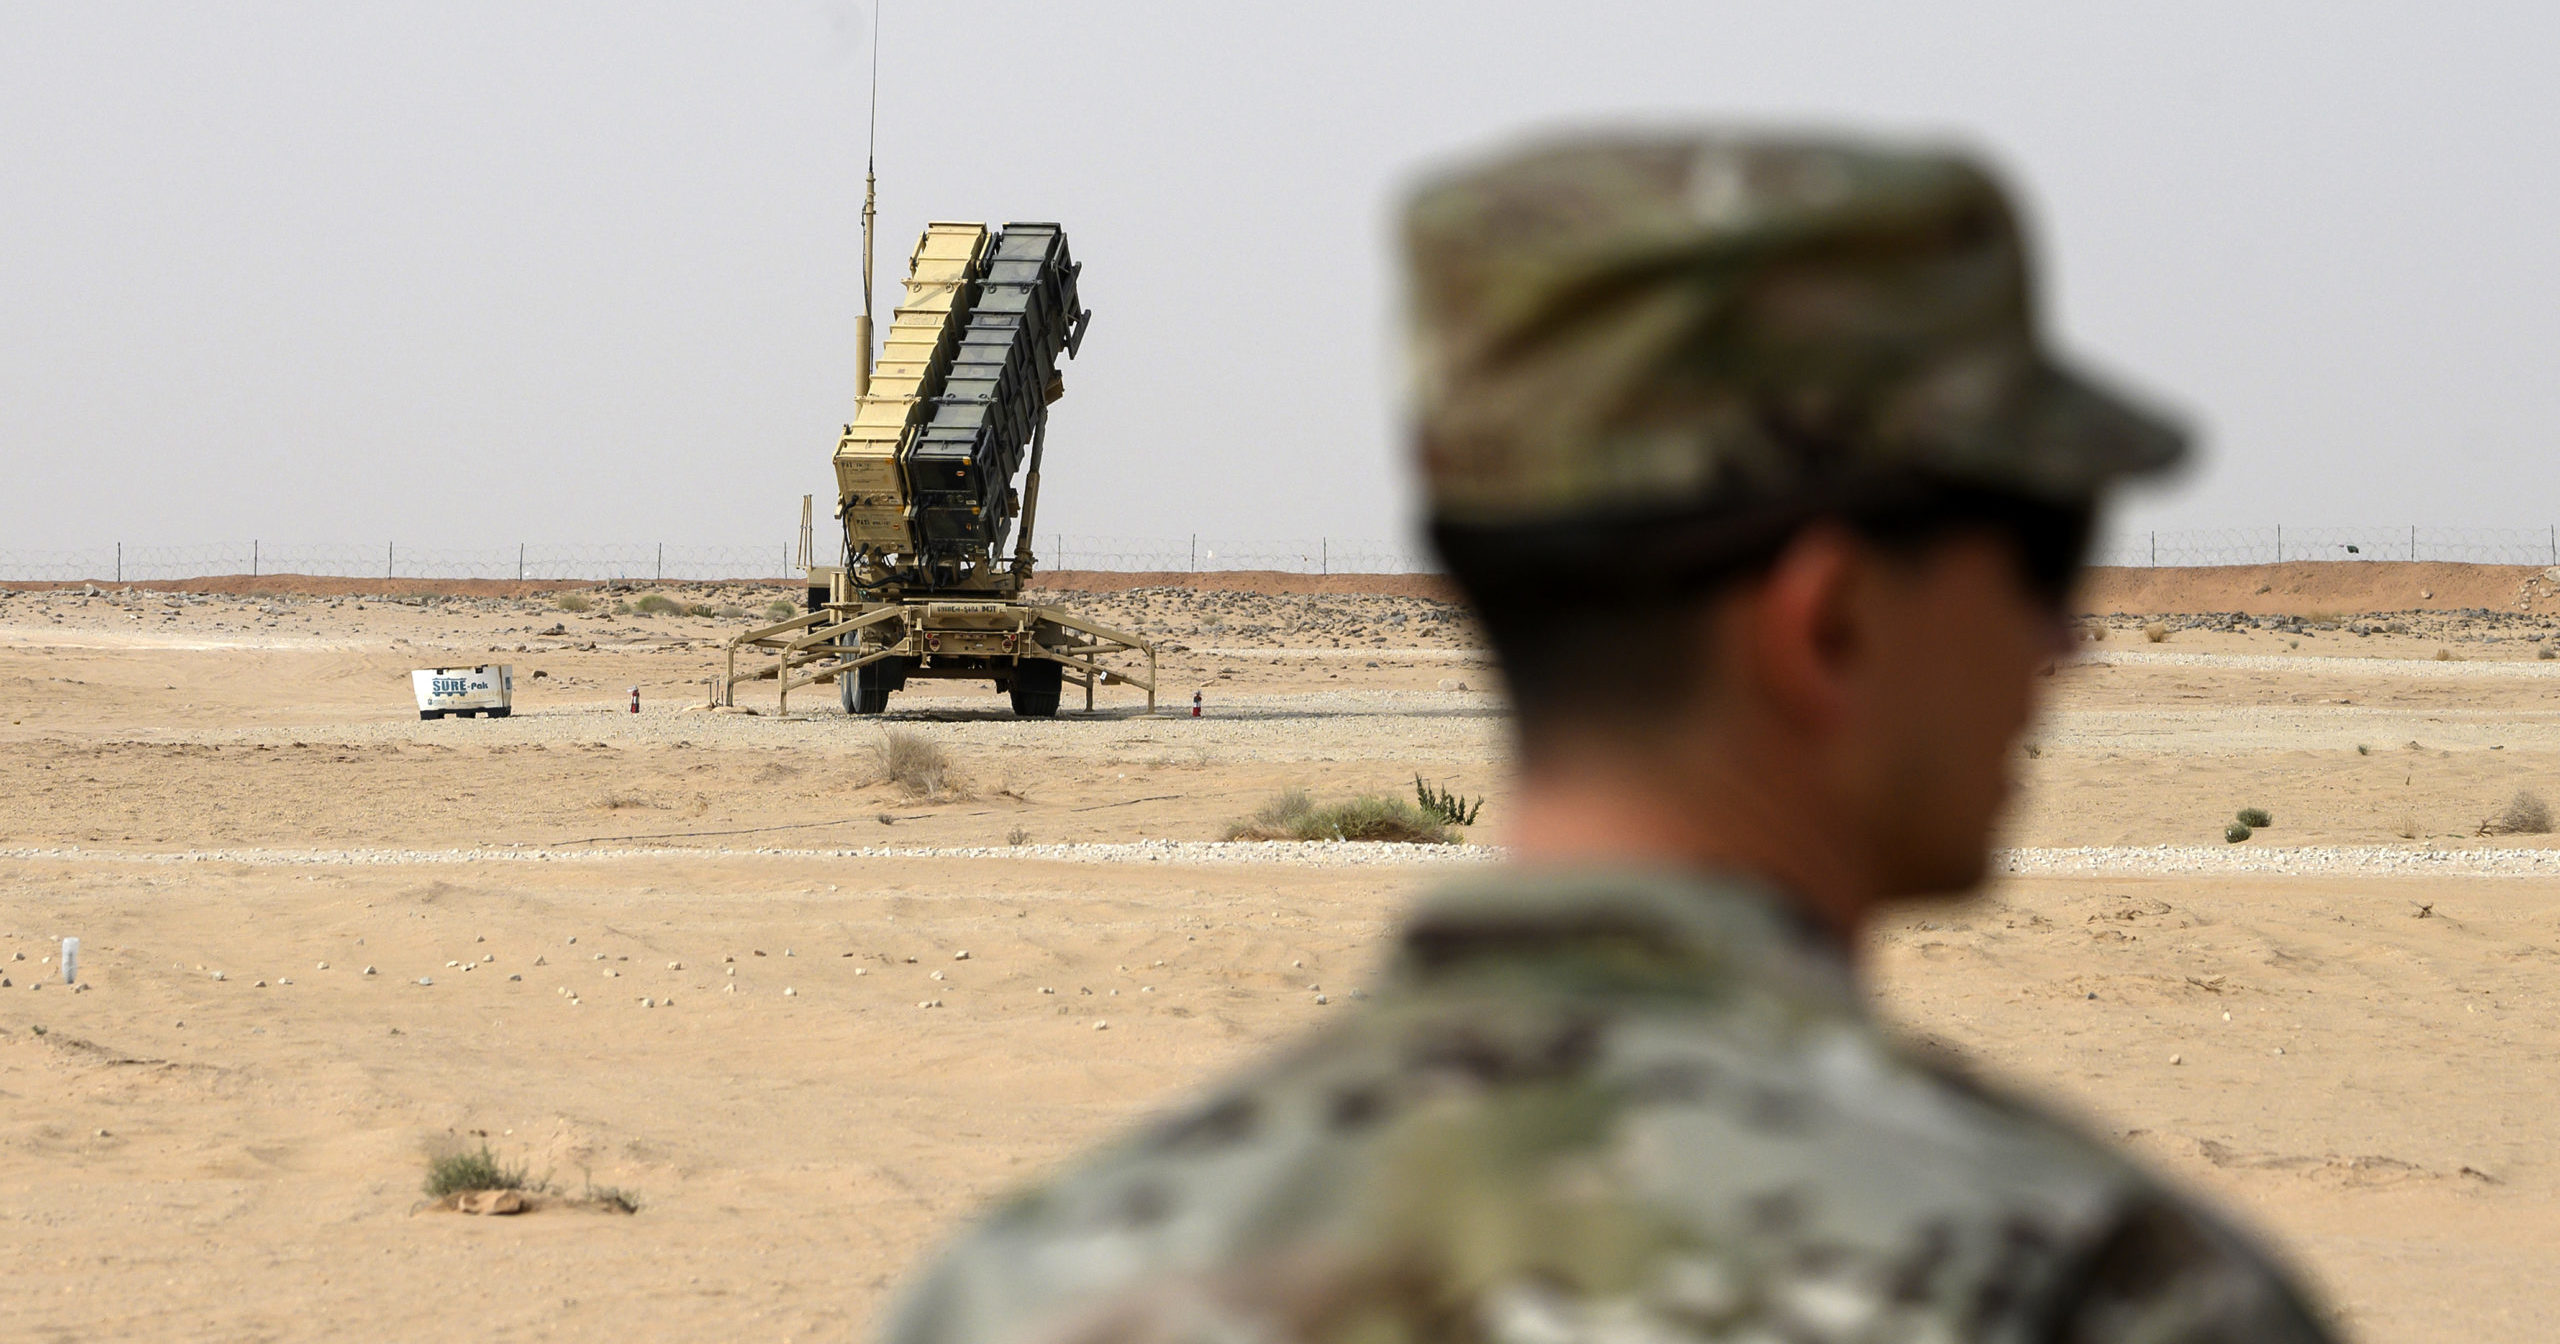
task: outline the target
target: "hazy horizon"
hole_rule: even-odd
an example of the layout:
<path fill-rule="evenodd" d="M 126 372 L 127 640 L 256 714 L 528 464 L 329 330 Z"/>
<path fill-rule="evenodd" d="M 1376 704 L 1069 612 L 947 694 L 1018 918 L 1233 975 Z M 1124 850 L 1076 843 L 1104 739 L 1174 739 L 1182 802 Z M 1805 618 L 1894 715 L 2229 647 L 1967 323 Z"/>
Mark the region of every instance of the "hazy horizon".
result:
<path fill-rule="evenodd" d="M 2560 389 L 2544 370 L 2560 341 L 2560 276 L 2547 241 L 2560 199 L 2560 95 L 2547 74 L 2560 21 L 2523 6 L 2160 5 L 2099 15 L 2034 5 L 1400 5 L 907 5 L 890 0 L 882 28 L 877 316 L 884 322 L 925 219 L 1054 219 L 1067 225 L 1095 321 L 1053 416 L 1042 534 L 1401 539 L 1411 502 L 1400 445 L 1392 219 L 1404 183 L 1425 166 L 1560 126 L 1746 119 L 1972 144 L 2010 172 L 2040 240 L 2049 326 L 2073 357 L 2181 412 L 2204 432 L 2203 469 L 2124 510 L 2118 529 L 2374 524 L 2540 528 L 2560 519 Z M 870 6 L 348 8 L 274 3 L 199 8 L 25 4 L 0 15 L 0 424 L 13 487 L 0 496 L 0 550 L 214 542 L 779 544 L 805 494 L 830 495 L 827 455 L 850 406 Z"/>

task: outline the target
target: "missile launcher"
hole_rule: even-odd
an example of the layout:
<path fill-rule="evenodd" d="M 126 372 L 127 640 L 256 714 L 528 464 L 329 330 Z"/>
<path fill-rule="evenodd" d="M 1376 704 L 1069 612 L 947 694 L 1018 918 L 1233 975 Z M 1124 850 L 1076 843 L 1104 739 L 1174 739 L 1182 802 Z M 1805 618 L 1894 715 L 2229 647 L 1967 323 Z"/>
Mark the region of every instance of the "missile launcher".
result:
<path fill-rule="evenodd" d="M 1024 503 L 1013 482 L 1043 440 L 1049 405 L 1064 392 L 1058 364 L 1076 353 L 1091 315 L 1078 304 L 1077 274 L 1063 230 L 1051 223 L 1012 223 L 990 238 L 980 225 L 930 224 L 912 255 L 906 300 L 896 310 L 872 383 L 837 446 L 835 462 L 850 577 L 859 593 L 1016 592 L 1030 565 L 1027 544 L 1008 561 L 1003 552 Z"/>
<path fill-rule="evenodd" d="M 1010 223 L 991 234 L 983 224 L 935 222 L 921 236 L 876 364 L 857 365 L 857 410 L 833 454 L 846 563 L 810 566 L 808 612 L 733 637 L 714 701 L 733 705 L 740 682 L 774 679 L 784 711 L 795 687 L 834 680 L 847 713 L 877 715 L 912 678 L 993 681 L 1023 717 L 1053 717 L 1067 686 L 1081 686 L 1090 712 L 1096 686 L 1124 684 L 1144 689 L 1148 713 L 1155 709 L 1156 651 L 1149 641 L 1026 597 L 1048 411 L 1064 392 L 1059 363 L 1077 354 L 1091 314 L 1079 305 L 1078 273 L 1062 229 L 1054 223 Z M 741 654 L 771 653 L 772 663 L 740 670 Z M 869 356 L 867 314 L 856 323 Z M 1143 673 L 1127 663 L 1131 654 L 1146 659 Z"/>

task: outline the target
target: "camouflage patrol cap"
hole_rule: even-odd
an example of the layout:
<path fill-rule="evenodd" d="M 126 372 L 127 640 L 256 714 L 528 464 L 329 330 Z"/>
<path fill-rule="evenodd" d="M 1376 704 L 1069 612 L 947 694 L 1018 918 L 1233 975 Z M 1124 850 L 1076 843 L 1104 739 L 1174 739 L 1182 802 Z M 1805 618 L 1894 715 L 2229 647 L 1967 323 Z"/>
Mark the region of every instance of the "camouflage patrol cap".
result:
<path fill-rule="evenodd" d="M 2184 454 L 2182 431 L 2061 365 L 2038 341 L 2027 260 L 2014 213 L 1991 175 L 1962 156 L 1816 140 L 1706 133 L 1687 136 L 1608 136 L 1543 145 L 1429 182 L 1410 202 L 1405 225 L 1421 460 L 1434 523 L 1478 529 L 1759 500 L 1785 502 L 1838 477 L 1897 471 L 2065 504 L 2087 504 L 2112 479 L 2166 468 Z"/>

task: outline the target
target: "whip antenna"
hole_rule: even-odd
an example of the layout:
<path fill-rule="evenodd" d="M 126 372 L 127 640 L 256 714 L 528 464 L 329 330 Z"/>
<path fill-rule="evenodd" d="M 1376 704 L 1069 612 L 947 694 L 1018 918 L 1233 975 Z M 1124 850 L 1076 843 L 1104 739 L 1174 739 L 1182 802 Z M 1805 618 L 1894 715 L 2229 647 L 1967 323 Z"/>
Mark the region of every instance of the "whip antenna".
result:
<path fill-rule="evenodd" d="M 876 136 L 879 48 L 880 4 L 875 0 L 867 133 L 865 193 L 862 211 L 862 309 L 856 324 L 858 346 L 855 389 L 857 398 L 868 394 L 872 371 L 873 251 L 876 192 Z"/>

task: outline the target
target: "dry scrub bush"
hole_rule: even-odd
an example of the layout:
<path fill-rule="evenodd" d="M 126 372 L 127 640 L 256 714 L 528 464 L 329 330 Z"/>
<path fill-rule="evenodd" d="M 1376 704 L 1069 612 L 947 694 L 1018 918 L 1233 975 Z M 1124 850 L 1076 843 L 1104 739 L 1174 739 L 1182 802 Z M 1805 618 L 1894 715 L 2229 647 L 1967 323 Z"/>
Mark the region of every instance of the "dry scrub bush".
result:
<path fill-rule="evenodd" d="M 2540 796 L 2529 791 L 2520 791 L 2496 817 L 2490 819 L 2482 828 L 2483 834 L 2549 834 L 2553 829 L 2553 814 L 2550 805 Z"/>
<path fill-rule="evenodd" d="M 956 791 L 951 762 L 943 747 L 924 734 L 906 729 L 888 729 L 870 747 L 871 783 L 892 783 L 911 796 L 922 798 L 939 797 Z"/>
<path fill-rule="evenodd" d="M 2141 629 L 2146 641 L 2157 644 L 2164 642 L 2168 639 L 2170 632 L 2169 627 L 2164 623 L 2155 621 L 2147 624 Z"/>
<path fill-rule="evenodd" d="M 1303 789 L 1292 789 L 1282 793 L 1247 818 L 1231 825 L 1226 836 L 1229 840 L 1364 841 L 1447 844 L 1456 842 L 1452 828 L 1403 799 L 1366 795 L 1319 807 Z"/>
<path fill-rule="evenodd" d="M 591 599 L 582 594 L 573 592 L 561 595 L 557 600 L 558 609 L 574 613 L 582 613 L 591 610 L 594 604 Z"/>
<path fill-rule="evenodd" d="M 614 791 L 601 796 L 594 806 L 602 810 L 613 811 L 637 809 L 651 809 L 664 807 L 662 803 L 643 794 L 631 791 Z"/>
<path fill-rule="evenodd" d="M 2246 807 L 2238 811 L 2235 818 L 2239 823 L 2254 830 L 2269 828 L 2272 824 L 2272 816 L 2266 809 L 2255 807 Z"/>
<path fill-rule="evenodd" d="M 764 617 L 770 622 L 778 622 L 790 619 L 799 612 L 799 608 L 789 600 L 777 599 L 767 604 L 764 610 Z"/>
<path fill-rule="evenodd" d="M 639 614 L 655 616 L 659 615 L 680 614 L 683 610 L 683 605 L 661 594 L 651 593 L 641 597 L 632 605 L 632 610 Z"/>
<path fill-rule="evenodd" d="M 510 1168 L 501 1162 L 485 1143 L 476 1151 L 459 1151 L 431 1157 L 424 1188 L 430 1198 L 440 1198 L 459 1193 L 483 1190 L 521 1190 L 527 1186 L 527 1168 L 520 1166 Z"/>

